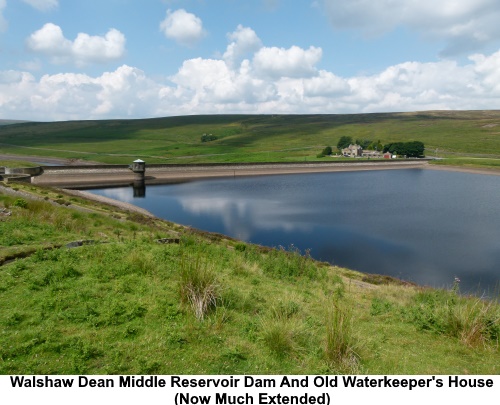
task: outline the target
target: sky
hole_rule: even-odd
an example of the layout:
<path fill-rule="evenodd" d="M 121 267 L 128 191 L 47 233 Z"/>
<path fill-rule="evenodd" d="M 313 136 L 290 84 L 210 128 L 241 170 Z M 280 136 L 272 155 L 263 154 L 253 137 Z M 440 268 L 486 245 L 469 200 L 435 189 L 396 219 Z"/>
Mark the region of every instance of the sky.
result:
<path fill-rule="evenodd" d="M 0 0 L 0 119 L 45 121 L 157 117 L 199 114 L 326 114 L 446 110 L 500 109 L 500 0 L 139 0 Z"/>

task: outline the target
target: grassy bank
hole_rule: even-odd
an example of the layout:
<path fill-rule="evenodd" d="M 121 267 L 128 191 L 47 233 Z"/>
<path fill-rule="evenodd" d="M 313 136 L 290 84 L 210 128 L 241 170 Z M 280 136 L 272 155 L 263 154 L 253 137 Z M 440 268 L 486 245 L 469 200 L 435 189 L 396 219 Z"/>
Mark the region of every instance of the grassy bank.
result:
<path fill-rule="evenodd" d="M 0 159 L 0 167 L 18 168 L 33 167 L 37 166 L 37 165 L 27 161 L 21 160 L 4 160 Z"/>
<path fill-rule="evenodd" d="M 81 159 L 106 163 L 127 163 L 139 157 L 150 163 L 185 163 L 289 161 L 315 161 L 325 146 L 335 146 L 341 136 L 350 136 L 354 139 L 380 140 L 384 144 L 393 142 L 418 140 L 424 142 L 427 155 L 449 156 L 500 157 L 500 111 L 431 111 L 430 112 L 334 115 L 227 115 L 174 117 L 138 120 L 114 120 L 16 124 L 0 127 L 0 144 L 4 153 L 24 155 L 49 156 L 70 159 Z M 218 139 L 208 142 L 201 142 L 202 134 L 212 134 Z"/>
<path fill-rule="evenodd" d="M 291 248 L 271 249 L 244 243 L 220 235 L 206 233 L 67 195 L 60 191 L 23 185 L 0 192 L 0 313 L 0 373 L 39 374 L 144 374 L 220 374 L 357 373 L 380 374 L 497 374 L 500 370 L 500 308 L 498 304 L 458 294 L 458 283 L 449 291 L 425 289 L 386 277 L 367 275 L 317 262 Z M 80 247 L 69 249 L 65 245 L 76 240 L 92 241 Z M 159 244 L 159 238 L 166 238 L 175 243 Z M 27 256 L 12 261 L 14 256 Z"/>
<path fill-rule="evenodd" d="M 500 169 L 500 159 L 477 158 L 463 157 L 452 157 L 443 159 L 429 162 L 434 165 L 441 166 L 456 166 L 466 168 L 481 168 Z"/>

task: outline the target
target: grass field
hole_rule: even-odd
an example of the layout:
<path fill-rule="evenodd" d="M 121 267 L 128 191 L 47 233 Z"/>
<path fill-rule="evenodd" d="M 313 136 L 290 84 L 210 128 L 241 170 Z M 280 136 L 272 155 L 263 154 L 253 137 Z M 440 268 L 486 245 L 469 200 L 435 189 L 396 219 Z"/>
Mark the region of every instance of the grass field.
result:
<path fill-rule="evenodd" d="M 57 190 L 19 184 L 0 190 L 0 353 L 0 374 L 315 374 L 338 373 L 381 374 L 498 374 L 500 370 L 500 306 L 494 302 L 460 295 L 458 283 L 448 290 L 423 289 L 388 277 L 363 274 L 317 262 L 292 248 L 271 249 L 244 243 L 219 235 L 200 232 L 164 221 L 131 213 L 71 196 Z M 81 247 L 70 249 L 64 245 L 75 240 L 94 241 Z M 180 243 L 158 244 L 158 238 L 178 239 Z"/>
<path fill-rule="evenodd" d="M 30 162 L 29 162 L 21 160 L 4 160 L 0 159 L 0 167 L 4 167 L 4 166 L 12 168 L 17 168 L 34 167 L 37 165 Z"/>
<path fill-rule="evenodd" d="M 495 165 L 500 156 L 500 111 L 430 111 L 432 112 L 335 115 L 229 115 L 189 116 L 134 120 L 76 121 L 72 122 L 28 123 L 0 126 L 0 149 L 6 153 L 79 159 L 109 163 L 128 163 L 133 159 L 140 157 L 150 163 L 185 163 L 291 161 L 318 160 L 317 156 L 325 146 L 335 146 L 341 136 L 347 135 L 357 139 L 381 140 L 383 144 L 398 141 L 418 140 L 424 142 L 427 155 L 443 157 L 474 157 L 489 158 Z M 213 134 L 218 140 L 201 143 L 201 134 Z"/>

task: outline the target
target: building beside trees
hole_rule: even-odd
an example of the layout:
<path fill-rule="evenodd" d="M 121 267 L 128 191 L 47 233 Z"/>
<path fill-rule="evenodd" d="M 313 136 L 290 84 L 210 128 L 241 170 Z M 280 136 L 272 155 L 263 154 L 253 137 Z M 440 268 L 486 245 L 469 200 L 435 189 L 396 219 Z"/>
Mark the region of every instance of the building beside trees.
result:
<path fill-rule="evenodd" d="M 420 158 L 424 157 L 425 146 L 421 141 L 397 142 L 387 144 L 382 147 L 380 141 L 371 143 L 367 149 L 357 143 L 350 143 L 349 145 L 339 149 L 341 156 L 353 158 L 359 157 L 378 158 L 386 158 L 390 155 L 391 158 L 397 157 L 416 158 Z M 341 137 L 344 138 L 337 144 L 341 144 L 351 137 Z"/>

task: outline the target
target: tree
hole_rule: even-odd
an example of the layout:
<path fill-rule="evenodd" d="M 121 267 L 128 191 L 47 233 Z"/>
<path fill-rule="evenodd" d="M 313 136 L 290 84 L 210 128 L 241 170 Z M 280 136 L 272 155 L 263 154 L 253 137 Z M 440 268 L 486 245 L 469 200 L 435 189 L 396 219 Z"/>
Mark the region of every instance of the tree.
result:
<path fill-rule="evenodd" d="M 328 146 L 323 149 L 322 153 L 324 156 L 328 156 L 332 154 L 332 148 L 329 146 Z"/>
<path fill-rule="evenodd" d="M 412 142 L 408 142 L 406 145 L 406 153 L 407 157 L 420 157 L 424 156 L 424 153 L 425 147 L 423 143 L 419 141 L 414 141 Z"/>
<path fill-rule="evenodd" d="M 338 142 L 337 144 L 337 148 L 340 150 L 341 150 L 348 147 L 351 144 L 353 144 L 353 140 L 351 136 L 342 136 Z"/>
<path fill-rule="evenodd" d="M 400 155 L 404 155 L 406 150 L 405 145 L 401 142 L 394 142 L 396 143 L 392 143 L 384 145 L 383 152 L 389 152 L 393 154 Z"/>
<path fill-rule="evenodd" d="M 367 139 L 356 139 L 356 144 L 362 147 L 362 149 L 367 149 L 371 143 L 371 140 Z"/>

